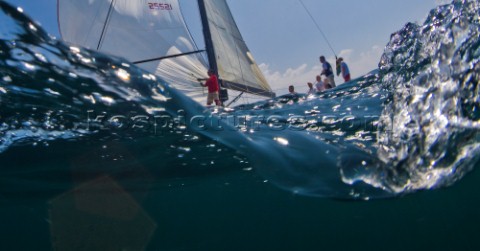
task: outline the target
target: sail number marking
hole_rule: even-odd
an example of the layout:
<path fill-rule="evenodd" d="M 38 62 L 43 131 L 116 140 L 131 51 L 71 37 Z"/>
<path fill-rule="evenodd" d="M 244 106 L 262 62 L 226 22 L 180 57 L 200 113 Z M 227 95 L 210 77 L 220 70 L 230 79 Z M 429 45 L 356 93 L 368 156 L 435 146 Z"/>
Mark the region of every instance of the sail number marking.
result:
<path fill-rule="evenodd" d="M 173 10 L 173 8 L 171 4 L 164 3 L 160 3 L 154 2 L 156 3 L 148 3 L 149 8 L 153 10 Z"/>

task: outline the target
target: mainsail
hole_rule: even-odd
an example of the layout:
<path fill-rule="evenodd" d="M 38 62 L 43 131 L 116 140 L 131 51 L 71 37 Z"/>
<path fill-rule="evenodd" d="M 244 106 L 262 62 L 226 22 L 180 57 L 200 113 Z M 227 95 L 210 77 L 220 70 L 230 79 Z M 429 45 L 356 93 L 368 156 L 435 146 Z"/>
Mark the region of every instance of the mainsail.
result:
<path fill-rule="evenodd" d="M 205 78 L 208 66 L 190 34 L 181 11 L 179 0 L 163 0 L 159 1 L 145 0 L 58 0 L 58 16 L 60 32 L 64 40 L 79 45 L 114 55 L 122 57 L 159 76 L 195 100 L 203 103 L 206 97 L 206 92 L 198 83 L 198 78 Z M 210 67 L 218 69 L 219 78 L 223 80 L 224 87 L 235 90 L 270 97 L 274 95 L 254 61 L 240 34 L 225 0 L 200 0 L 199 6 L 206 7 L 202 13 L 208 15 L 202 19 L 208 20 L 211 33 L 206 39 L 213 42 L 207 48 L 208 55 L 216 55 L 209 58 Z"/>
<path fill-rule="evenodd" d="M 229 8 L 225 0 L 199 0 L 199 5 L 202 15 L 207 51 L 211 67 L 218 71 L 218 74 L 223 81 L 223 86 L 227 88 L 243 92 L 252 93 L 263 96 L 270 97 L 275 97 L 275 96 L 254 59 L 242 37 Z"/>

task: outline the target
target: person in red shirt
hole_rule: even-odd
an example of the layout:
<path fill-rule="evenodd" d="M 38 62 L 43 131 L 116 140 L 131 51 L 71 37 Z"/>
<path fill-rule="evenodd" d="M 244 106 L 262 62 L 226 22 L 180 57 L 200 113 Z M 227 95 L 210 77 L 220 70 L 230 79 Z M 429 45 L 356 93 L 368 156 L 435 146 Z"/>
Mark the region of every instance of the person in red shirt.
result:
<path fill-rule="evenodd" d="M 207 106 L 210 106 L 213 102 L 214 101 L 217 106 L 221 106 L 221 103 L 219 97 L 219 86 L 217 77 L 212 69 L 208 71 L 209 78 L 206 82 L 205 84 L 201 83 L 200 84 L 205 87 L 208 87 Z"/>

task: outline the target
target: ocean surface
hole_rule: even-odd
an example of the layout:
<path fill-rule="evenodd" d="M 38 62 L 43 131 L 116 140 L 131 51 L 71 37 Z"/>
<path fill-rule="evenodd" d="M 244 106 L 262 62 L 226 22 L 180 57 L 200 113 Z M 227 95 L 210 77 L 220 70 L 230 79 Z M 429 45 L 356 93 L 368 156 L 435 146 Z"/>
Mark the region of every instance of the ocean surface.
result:
<path fill-rule="evenodd" d="M 355 250 L 480 250 L 480 196 L 478 167 L 480 154 L 480 88 L 480 1 L 467 0 L 436 7 L 423 24 L 409 23 L 402 29 L 393 33 L 376 70 L 334 89 L 315 95 L 287 95 L 257 103 L 228 108 L 206 108 L 173 89 L 158 76 L 154 76 L 121 59 L 66 44 L 49 36 L 21 11 L 0 1 L 0 250 Z"/>

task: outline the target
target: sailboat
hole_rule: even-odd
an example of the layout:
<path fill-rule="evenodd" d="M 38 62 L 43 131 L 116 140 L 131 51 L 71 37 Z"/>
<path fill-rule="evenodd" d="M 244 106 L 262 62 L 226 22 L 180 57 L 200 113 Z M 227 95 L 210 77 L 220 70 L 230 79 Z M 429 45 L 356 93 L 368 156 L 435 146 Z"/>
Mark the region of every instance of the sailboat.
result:
<path fill-rule="evenodd" d="M 217 75 L 223 91 L 228 89 L 238 97 L 245 93 L 268 98 L 276 97 L 255 61 L 239 31 L 226 0 L 198 0 L 198 9 L 201 20 L 206 49 L 202 50 L 198 48 L 188 28 L 178 0 L 57 0 L 59 29 L 62 39 L 70 43 L 122 57 L 136 65 L 158 76 L 196 101 L 204 104 L 207 96 L 206 91 L 199 83 L 199 79 L 207 78 L 207 69 L 212 69 Z"/>

